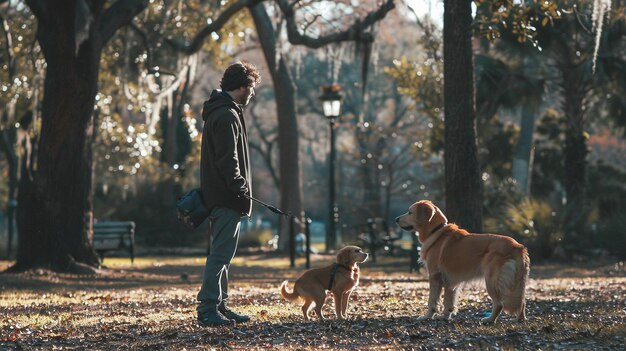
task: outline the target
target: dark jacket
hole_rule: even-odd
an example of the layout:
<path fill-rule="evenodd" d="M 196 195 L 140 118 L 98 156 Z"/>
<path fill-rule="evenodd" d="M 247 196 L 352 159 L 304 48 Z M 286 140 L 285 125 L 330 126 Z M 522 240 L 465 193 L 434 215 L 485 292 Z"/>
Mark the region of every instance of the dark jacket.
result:
<path fill-rule="evenodd" d="M 202 114 L 204 125 L 202 135 L 200 177 L 201 175 L 201 187 L 206 208 L 210 211 L 216 206 L 231 208 L 244 216 L 250 216 L 252 204 L 243 194 L 251 195 L 251 181 L 248 142 L 242 107 L 238 104 L 225 92 L 214 90 L 209 99 L 204 104 Z"/>

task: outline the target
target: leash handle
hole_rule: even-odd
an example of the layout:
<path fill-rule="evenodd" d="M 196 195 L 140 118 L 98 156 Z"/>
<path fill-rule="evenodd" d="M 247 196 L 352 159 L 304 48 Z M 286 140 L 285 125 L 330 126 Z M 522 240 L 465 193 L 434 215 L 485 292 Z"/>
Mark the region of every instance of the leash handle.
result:
<path fill-rule="evenodd" d="M 277 214 L 282 215 L 289 217 L 294 217 L 289 213 L 285 212 L 279 209 L 253 197 L 246 194 L 243 195 L 243 196 L 262 205 L 267 208 L 273 212 Z"/>

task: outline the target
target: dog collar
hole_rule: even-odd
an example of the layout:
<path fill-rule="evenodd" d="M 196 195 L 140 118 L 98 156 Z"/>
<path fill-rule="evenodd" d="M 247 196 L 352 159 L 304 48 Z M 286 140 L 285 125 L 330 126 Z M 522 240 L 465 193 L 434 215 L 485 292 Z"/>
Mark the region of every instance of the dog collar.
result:
<path fill-rule="evenodd" d="M 336 262 L 334 265 L 330 275 L 330 279 L 329 284 L 327 290 L 331 290 L 333 285 L 335 276 L 339 268 L 342 267 L 349 271 L 351 270 L 350 268 L 342 264 Z"/>
<path fill-rule="evenodd" d="M 432 234 L 444 227 L 444 226 L 448 224 L 449 223 L 445 222 L 443 223 L 442 223 L 438 225 L 434 228 L 431 230 L 430 234 Z"/>

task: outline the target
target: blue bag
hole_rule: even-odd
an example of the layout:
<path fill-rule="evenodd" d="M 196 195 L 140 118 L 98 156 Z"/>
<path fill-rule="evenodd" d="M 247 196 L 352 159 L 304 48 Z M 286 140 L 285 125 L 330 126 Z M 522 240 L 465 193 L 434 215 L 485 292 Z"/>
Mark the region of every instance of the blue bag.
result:
<path fill-rule="evenodd" d="M 176 205 L 178 220 L 182 222 L 188 229 L 194 229 L 201 225 L 208 217 L 209 213 L 204 204 L 202 192 L 200 188 L 195 188 L 179 199 Z"/>

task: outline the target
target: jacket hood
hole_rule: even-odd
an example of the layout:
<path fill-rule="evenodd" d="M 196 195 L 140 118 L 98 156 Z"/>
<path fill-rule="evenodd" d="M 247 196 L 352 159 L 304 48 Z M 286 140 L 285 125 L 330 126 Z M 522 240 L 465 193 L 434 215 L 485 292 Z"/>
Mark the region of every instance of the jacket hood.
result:
<path fill-rule="evenodd" d="M 221 91 L 223 90 L 215 89 L 211 94 L 209 100 L 205 101 L 203 108 L 202 115 L 203 121 L 206 121 L 208 117 L 211 113 L 217 109 L 225 107 L 233 108 L 241 114 L 242 110 L 241 106 L 234 101 L 228 93 Z"/>

